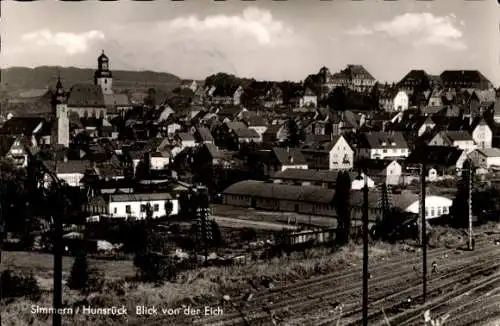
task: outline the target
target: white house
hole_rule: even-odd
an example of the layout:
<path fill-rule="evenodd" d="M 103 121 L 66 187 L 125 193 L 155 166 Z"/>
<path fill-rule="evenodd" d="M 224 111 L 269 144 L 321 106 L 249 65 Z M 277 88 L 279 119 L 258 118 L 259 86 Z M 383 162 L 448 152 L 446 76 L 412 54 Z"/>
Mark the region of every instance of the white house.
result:
<path fill-rule="evenodd" d="M 477 125 L 473 126 L 472 127 L 472 137 L 478 148 L 492 148 L 493 133 L 491 129 L 488 125 L 484 119 L 481 119 Z"/>
<path fill-rule="evenodd" d="M 87 170 L 92 169 L 91 161 L 83 160 L 68 160 L 64 161 L 44 161 L 43 163 L 47 168 L 53 172 L 55 172 L 58 178 L 63 181 L 67 184 L 72 187 L 83 187 L 82 180 Z M 45 185 L 49 185 L 52 181 L 49 176 L 46 176 L 45 181 Z"/>
<path fill-rule="evenodd" d="M 162 152 L 154 152 L 150 154 L 150 168 L 153 170 L 159 170 L 166 169 L 170 163 L 170 153 Z"/>
<path fill-rule="evenodd" d="M 441 146 L 456 147 L 465 151 L 468 153 L 472 151 L 477 147 L 471 135 L 466 131 L 441 131 L 432 138 L 428 144 L 430 146 Z"/>
<path fill-rule="evenodd" d="M 409 103 L 409 99 L 408 95 L 405 91 L 401 90 L 389 90 L 381 95 L 379 100 L 379 104 L 385 111 L 392 112 L 402 112 L 408 109 Z"/>
<path fill-rule="evenodd" d="M 304 155 L 308 164 L 310 169 L 348 170 L 353 168 L 354 152 L 353 150 L 343 136 L 335 136 L 331 141 L 313 141 L 304 143 L 301 148 L 301 151 Z"/>
<path fill-rule="evenodd" d="M 481 169 L 488 169 L 492 167 L 500 167 L 500 148 L 480 148 L 473 151 L 469 154 L 469 157 L 473 162 L 475 166 Z"/>
<path fill-rule="evenodd" d="M 301 107 L 317 107 L 317 96 L 313 93 L 311 89 L 309 89 L 309 88 L 305 90 L 304 95 L 300 98 L 299 105 Z"/>
<path fill-rule="evenodd" d="M 171 203 L 171 211 L 169 215 L 177 215 L 179 211 L 179 205 L 178 200 L 174 198 L 168 193 L 133 193 L 129 194 L 114 194 L 96 197 L 90 200 L 86 207 L 87 212 L 95 215 L 100 214 L 107 215 L 114 218 L 129 218 L 146 219 L 147 205 L 149 204 L 153 211 L 153 218 L 159 218 L 167 215 L 166 209 Z"/>
<path fill-rule="evenodd" d="M 167 105 L 162 111 L 159 116 L 157 120 L 158 123 L 165 121 L 170 117 L 170 115 L 174 114 L 174 110 L 171 107 Z"/>
<path fill-rule="evenodd" d="M 402 133 L 400 132 L 369 132 L 363 134 L 358 149 L 358 159 L 390 159 L 408 157 L 409 155 L 409 147 Z"/>
<path fill-rule="evenodd" d="M 388 185 L 397 185 L 401 183 L 402 171 L 402 167 L 400 163 L 396 160 L 366 160 L 362 162 L 365 167 L 367 172 L 373 179 L 379 183 L 384 183 Z"/>

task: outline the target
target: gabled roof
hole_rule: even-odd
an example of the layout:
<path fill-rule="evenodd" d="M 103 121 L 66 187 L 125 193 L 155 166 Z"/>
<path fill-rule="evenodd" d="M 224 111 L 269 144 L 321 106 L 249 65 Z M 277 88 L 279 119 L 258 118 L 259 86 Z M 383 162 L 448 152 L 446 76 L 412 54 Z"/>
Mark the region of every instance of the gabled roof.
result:
<path fill-rule="evenodd" d="M 168 200 L 172 199 L 171 194 L 167 193 L 135 193 L 131 194 L 113 194 L 109 196 L 109 202 L 144 202 L 156 200 Z"/>
<path fill-rule="evenodd" d="M 9 151 L 12 147 L 16 139 L 16 137 L 5 135 L 0 135 L 0 156 L 5 156 Z"/>
<path fill-rule="evenodd" d="M 175 136 L 178 138 L 182 141 L 194 141 L 195 139 L 193 135 L 189 133 L 181 133 L 183 132 L 179 133 Z"/>
<path fill-rule="evenodd" d="M 205 127 L 198 127 L 196 131 L 196 135 L 198 139 L 198 141 L 203 141 L 201 142 L 208 141 L 213 141 L 214 139 L 209 129 Z"/>
<path fill-rule="evenodd" d="M 469 132 L 465 131 L 459 131 L 449 130 L 447 131 L 443 131 L 444 136 L 446 137 L 453 142 L 456 141 L 473 141 L 473 139 Z"/>
<path fill-rule="evenodd" d="M 408 148 L 408 145 L 402 133 L 400 132 L 369 132 L 362 135 L 360 147 L 363 148 L 379 149 L 386 148 Z"/>
<path fill-rule="evenodd" d="M 260 138 L 260 136 L 254 129 L 250 129 L 246 127 L 246 128 L 237 129 L 233 129 L 233 131 L 237 136 L 239 138 Z"/>
<path fill-rule="evenodd" d="M 351 64 L 347 65 L 346 69 L 341 72 L 343 72 L 348 75 L 351 79 L 356 79 L 360 78 L 372 80 L 376 80 L 375 79 L 362 65 L 356 65 Z"/>
<path fill-rule="evenodd" d="M 296 148 L 287 148 L 273 147 L 272 151 L 274 155 L 280 164 L 284 166 L 289 165 L 307 165 L 307 162 L 300 149 Z"/>
<path fill-rule="evenodd" d="M 87 84 L 77 84 L 73 85 L 70 91 L 68 99 L 68 107 L 105 107 L 105 102 L 101 87 L 97 85 Z"/>
<path fill-rule="evenodd" d="M 320 152 L 329 153 L 338 141 L 342 136 L 337 136 L 332 139 L 326 140 L 321 141 L 321 140 L 306 142 L 301 146 L 301 151 L 304 152 Z"/>
<path fill-rule="evenodd" d="M 483 149 L 478 149 L 476 150 L 484 156 L 487 157 L 500 157 L 500 149 L 498 148 L 485 148 Z"/>
<path fill-rule="evenodd" d="M 309 182 L 315 182 L 336 183 L 339 171 L 331 170 L 317 170 L 301 169 L 289 168 L 285 170 L 275 173 L 271 179 Z M 355 173 L 351 173 L 351 181 L 358 175 Z"/>
<path fill-rule="evenodd" d="M 421 163 L 424 159 L 427 164 L 443 166 L 447 167 L 451 167 L 455 166 L 458 160 L 464 152 L 463 150 L 456 147 L 444 146 L 421 146 L 414 149 L 410 154 L 406 161 L 409 163 Z"/>
<path fill-rule="evenodd" d="M 0 132 L 4 134 L 17 135 L 29 135 L 33 134 L 36 130 L 38 128 L 44 123 L 45 123 L 45 119 L 36 117 L 13 117 L 4 123 Z"/>
<path fill-rule="evenodd" d="M 70 174 L 75 173 L 84 174 L 87 170 L 91 168 L 91 164 L 90 161 L 84 160 L 79 160 L 57 161 L 51 160 L 49 161 L 43 161 L 43 164 L 49 169 L 57 174 Z"/>
<path fill-rule="evenodd" d="M 103 94 L 104 105 L 107 107 L 130 106 L 131 104 L 127 94 L 121 94 L 117 93 L 119 94 Z"/>

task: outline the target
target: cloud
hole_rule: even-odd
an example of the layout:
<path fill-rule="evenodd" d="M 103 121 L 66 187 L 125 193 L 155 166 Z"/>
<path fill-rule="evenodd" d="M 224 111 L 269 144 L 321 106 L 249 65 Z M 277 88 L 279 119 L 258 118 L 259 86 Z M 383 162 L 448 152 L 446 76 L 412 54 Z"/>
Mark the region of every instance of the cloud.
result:
<path fill-rule="evenodd" d="M 47 29 L 43 29 L 41 30 L 24 34 L 21 38 L 25 46 L 32 45 L 43 47 L 50 46 L 55 46 L 63 48 L 65 52 L 69 55 L 79 54 L 87 52 L 92 42 L 106 38 L 102 31 L 93 30 L 81 33 L 76 33 L 58 32 L 54 33 Z"/>
<path fill-rule="evenodd" d="M 463 50 L 467 48 L 465 44 L 462 40 L 463 32 L 455 25 L 456 17 L 454 13 L 447 16 L 435 16 L 430 13 L 407 13 L 395 17 L 391 20 L 387 21 L 378 22 L 369 27 L 358 26 L 351 30 L 347 31 L 347 34 L 360 36 L 377 34 L 384 35 L 397 40 L 402 43 L 410 41 L 414 47 L 433 45 L 431 46 L 442 46 L 454 50 Z M 462 20 L 459 25 L 464 26 Z"/>
<path fill-rule="evenodd" d="M 272 15 L 269 11 L 260 9 L 255 7 L 248 7 L 243 11 L 241 15 L 218 15 L 208 16 L 202 19 L 199 18 L 195 15 L 184 17 L 180 17 L 167 22 L 167 26 L 172 29 L 188 31 L 196 33 L 214 32 L 225 33 L 231 33 L 234 37 L 241 38 L 253 37 L 260 45 L 267 45 L 271 44 L 279 38 L 293 33 L 292 29 L 280 21 L 274 19 Z"/>

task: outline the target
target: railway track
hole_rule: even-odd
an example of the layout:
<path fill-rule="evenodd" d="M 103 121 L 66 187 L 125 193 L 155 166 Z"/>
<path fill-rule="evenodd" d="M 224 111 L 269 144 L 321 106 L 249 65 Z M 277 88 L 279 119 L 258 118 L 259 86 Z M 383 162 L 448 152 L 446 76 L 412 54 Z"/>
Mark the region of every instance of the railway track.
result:
<path fill-rule="evenodd" d="M 361 284 L 360 280 L 361 276 L 359 270 L 351 273 L 337 275 L 335 274 L 293 285 L 283 287 L 274 292 L 255 296 L 254 303 L 250 305 L 240 305 L 239 309 L 243 311 L 245 317 L 240 313 L 232 313 L 226 314 L 221 318 L 204 319 L 197 322 L 204 325 L 223 325 L 223 326 L 244 324 L 248 325 L 260 322 L 269 317 L 271 310 L 276 315 L 285 310 L 292 311 L 296 313 L 317 308 L 320 303 L 335 300 L 342 302 L 356 302 L 359 295 Z M 410 265 L 420 263 L 420 257 L 403 262 L 410 266 L 391 272 L 401 261 L 389 263 L 381 263 L 371 269 L 372 274 L 381 275 L 371 281 L 370 288 L 376 287 L 376 291 L 383 289 L 387 290 L 387 285 L 392 285 L 400 279 L 400 285 L 403 289 L 408 287 L 408 280 L 403 279 L 405 275 L 412 272 L 416 275 Z M 483 256 L 489 253 L 496 253 L 495 257 L 500 256 L 497 246 L 485 246 L 481 252 L 470 252 L 463 254 L 469 257 L 468 262 L 476 256 Z M 453 249 L 430 250 L 429 261 L 447 254 L 452 254 L 457 251 Z M 450 272 L 460 264 L 461 260 L 454 260 L 448 264 L 444 264 L 444 268 L 449 265 Z M 358 313 L 353 307 L 360 304 L 353 303 L 351 309 L 353 314 Z M 478 241 L 478 248 L 484 245 L 487 241 Z M 351 284 L 346 280 L 353 278 L 358 281 Z M 263 305 L 267 306 L 269 310 L 263 310 Z M 388 295 L 384 292 L 382 298 Z M 417 287 L 419 281 L 415 282 Z"/>
<path fill-rule="evenodd" d="M 319 290 L 342 283 L 359 280 L 360 276 L 359 267 L 356 266 L 340 272 L 330 273 L 326 275 L 316 277 L 288 284 L 271 289 L 265 289 L 254 293 L 254 298 L 258 299 L 251 302 L 246 301 L 244 295 L 240 295 L 233 300 L 233 304 L 237 307 L 243 308 L 248 310 L 257 307 L 263 302 L 275 302 L 280 300 L 283 296 L 292 297 L 296 295 L 302 295 L 304 290 L 311 292 L 311 286 L 318 287 Z M 373 275 L 380 274 L 385 270 L 390 271 L 404 263 L 406 265 L 413 266 L 421 263 L 421 257 L 416 256 L 409 259 L 399 259 L 395 261 L 385 261 L 370 265 L 370 271 Z M 428 261 L 438 260 L 444 257 L 464 252 L 456 248 L 439 248 L 430 250 L 428 256 Z M 489 243 L 488 240 L 481 239 L 477 243 L 477 247 Z M 407 267 L 407 270 L 412 270 L 412 268 Z M 226 315 L 231 312 L 227 310 Z"/>

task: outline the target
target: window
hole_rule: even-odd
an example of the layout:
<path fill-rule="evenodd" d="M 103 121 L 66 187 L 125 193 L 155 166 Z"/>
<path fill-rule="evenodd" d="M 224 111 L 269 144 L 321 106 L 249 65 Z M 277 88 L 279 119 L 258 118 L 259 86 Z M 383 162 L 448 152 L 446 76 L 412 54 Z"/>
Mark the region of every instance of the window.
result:
<path fill-rule="evenodd" d="M 143 205 L 143 203 L 140 207 L 140 212 L 145 212 L 146 210 L 146 205 Z"/>
<path fill-rule="evenodd" d="M 159 211 L 159 204 L 154 204 L 154 211 L 157 212 Z"/>
<path fill-rule="evenodd" d="M 113 209 L 114 214 L 117 214 L 117 207 L 114 207 L 114 211 Z"/>
<path fill-rule="evenodd" d="M 443 207 L 443 214 L 447 214 L 448 212 L 448 207 L 444 206 L 446 207 Z"/>
<path fill-rule="evenodd" d="M 433 206 L 431 209 L 431 216 L 435 216 L 435 209 Z"/>
<path fill-rule="evenodd" d="M 443 207 L 438 207 L 438 216 L 441 216 L 443 213 Z"/>
<path fill-rule="evenodd" d="M 427 208 L 425 209 L 426 213 L 425 214 L 427 218 L 429 215 L 429 209 Z"/>
<path fill-rule="evenodd" d="M 131 213 L 131 206 L 130 205 L 126 205 L 125 209 L 126 207 L 126 213 L 129 214 Z"/>
<path fill-rule="evenodd" d="M 383 149 L 383 153 L 387 153 L 387 149 Z"/>

